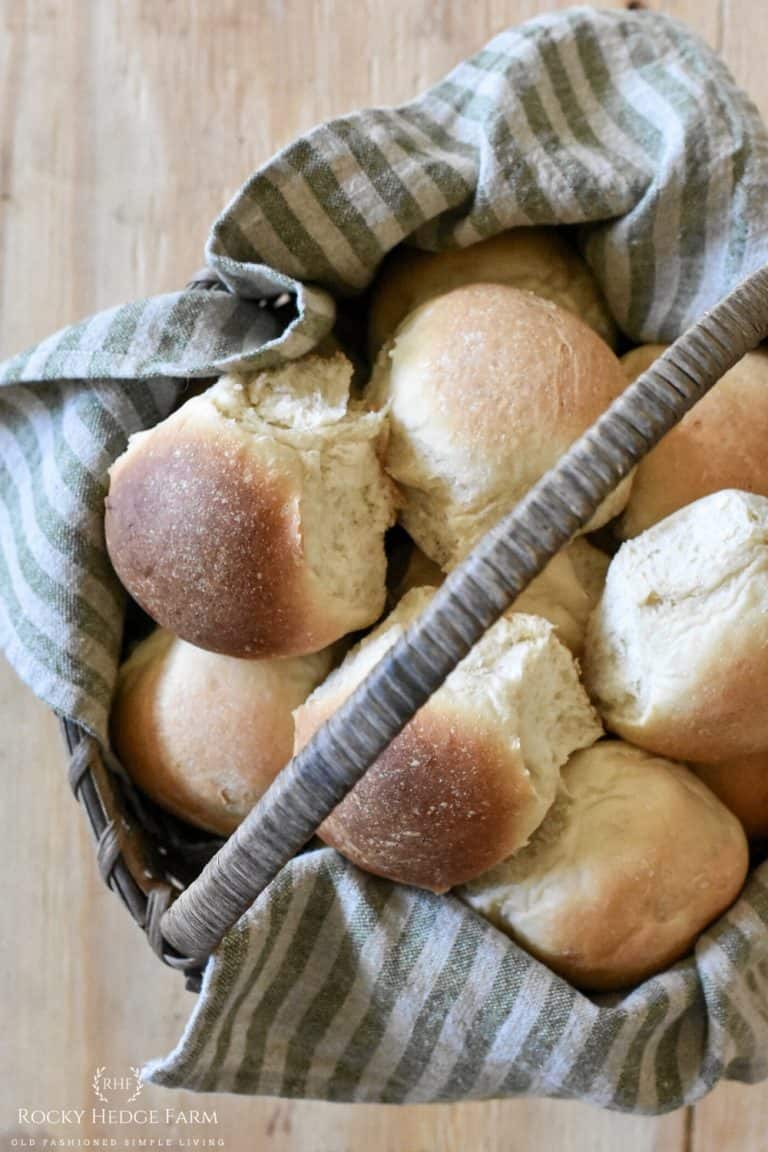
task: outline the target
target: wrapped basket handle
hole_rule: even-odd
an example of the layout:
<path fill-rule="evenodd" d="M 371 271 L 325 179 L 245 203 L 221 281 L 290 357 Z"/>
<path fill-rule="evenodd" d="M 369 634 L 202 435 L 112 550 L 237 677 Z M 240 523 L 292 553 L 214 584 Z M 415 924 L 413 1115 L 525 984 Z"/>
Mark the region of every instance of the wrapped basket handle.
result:
<path fill-rule="evenodd" d="M 286 768 L 196 880 L 172 904 L 162 918 L 162 933 L 169 944 L 183 955 L 204 959 L 284 865 L 304 846 L 325 819 L 482 636 L 553 557 L 588 522 L 604 499 L 640 460 L 743 355 L 768 336 L 768 269 L 767 265 L 747 279 L 664 352 L 661 358 L 635 381 L 504 518 L 483 537 L 464 562 L 450 574 L 422 614 Z"/>

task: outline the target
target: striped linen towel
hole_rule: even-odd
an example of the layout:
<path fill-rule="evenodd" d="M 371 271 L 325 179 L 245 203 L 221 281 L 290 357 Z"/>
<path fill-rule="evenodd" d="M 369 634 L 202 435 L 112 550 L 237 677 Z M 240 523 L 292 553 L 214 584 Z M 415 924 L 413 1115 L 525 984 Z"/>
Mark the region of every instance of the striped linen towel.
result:
<path fill-rule="evenodd" d="M 336 299 L 361 292 L 386 252 L 404 239 L 427 250 L 466 245 L 511 226 L 569 224 L 626 335 L 634 341 L 669 341 L 752 270 L 768 261 L 768 138 L 756 111 L 718 59 L 683 26 L 656 14 L 575 8 L 505 31 L 421 97 L 396 109 L 366 110 L 324 124 L 292 144 L 251 177 L 212 228 L 206 259 L 233 294 L 197 289 L 135 302 L 77 323 L 0 367 L 0 637 L 8 658 L 40 697 L 103 744 L 122 631 L 124 599 L 105 554 L 102 519 L 107 469 L 133 431 L 159 421 L 182 399 L 187 381 L 300 356 L 333 327 Z M 365 876 L 327 849 L 305 852 L 288 866 L 225 940 L 207 967 L 201 996 L 178 1048 L 146 1069 L 154 1083 L 200 1089 L 361 1100 L 447 1100 L 528 1093 L 583 1098 L 611 1108 L 653 1113 L 696 1099 L 721 1077 L 752 1081 L 768 1075 L 768 865 L 756 869 L 740 902 L 702 938 L 693 957 L 624 996 L 590 999 L 576 992 L 453 898 L 437 897 Z M 271 305 L 286 292 L 296 301 L 289 314 Z"/>

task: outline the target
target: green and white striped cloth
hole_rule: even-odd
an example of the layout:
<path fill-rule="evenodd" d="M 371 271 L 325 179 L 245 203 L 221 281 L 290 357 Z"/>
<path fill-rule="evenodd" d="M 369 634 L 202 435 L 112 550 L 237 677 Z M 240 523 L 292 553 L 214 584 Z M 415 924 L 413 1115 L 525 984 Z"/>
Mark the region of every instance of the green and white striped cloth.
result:
<path fill-rule="evenodd" d="M 295 858 L 229 935 L 207 968 L 200 998 L 177 1049 L 144 1070 L 154 1084 L 199 1090 L 346 1101 L 406 1103 L 494 1098 L 523 1094 L 585 1099 L 609 1109 L 655 1114 L 701 1098 L 721 1077 L 753 1081 L 768 1077 L 768 864 L 757 870 L 740 902 L 698 941 L 695 955 L 628 994 L 589 998 L 573 989 L 452 896 L 437 896 L 366 875 L 326 847 Z"/>
<path fill-rule="evenodd" d="M 754 108 L 713 54 L 683 26 L 656 14 L 575 8 L 505 31 L 425 94 L 400 108 L 362 111 L 324 124 L 291 145 L 250 178 L 213 227 L 206 258 L 234 294 L 195 290 L 134 302 L 71 326 L 0 367 L 0 636 L 7 657 L 42 699 L 104 742 L 123 623 L 123 596 L 106 558 L 102 520 L 107 468 L 133 431 L 157 422 L 182 398 L 187 381 L 303 355 L 334 325 L 336 299 L 364 290 L 385 253 L 403 240 L 428 249 L 466 245 L 511 226 L 569 224 L 625 333 L 634 341 L 669 341 L 744 276 L 768 260 L 768 137 Z M 583 1098 L 612 1108 L 657 1113 L 698 1098 L 720 1077 L 755 1081 L 768 1073 L 768 865 L 755 871 L 740 903 L 700 940 L 694 957 L 622 997 L 591 999 L 580 995 L 450 896 L 441 898 L 365 876 L 326 848 L 293 860 L 230 934 L 209 964 L 198 1004 L 176 1050 L 146 1070 L 155 1083 L 200 1089 L 364 1100 L 427 1101 L 530 1093 Z M 295 318 L 285 327 L 268 304 L 285 291 L 296 298 Z"/>

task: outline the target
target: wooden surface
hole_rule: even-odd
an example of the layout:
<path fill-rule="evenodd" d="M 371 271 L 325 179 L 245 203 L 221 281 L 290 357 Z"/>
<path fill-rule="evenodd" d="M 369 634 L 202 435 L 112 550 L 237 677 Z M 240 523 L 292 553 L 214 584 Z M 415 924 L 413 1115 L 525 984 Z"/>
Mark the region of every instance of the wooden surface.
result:
<path fill-rule="evenodd" d="M 96 0 L 0 0 L 0 357 L 9 355 L 64 323 L 127 298 L 177 287 L 199 266 L 208 224 L 249 171 L 289 138 L 330 114 L 410 97 L 503 27 L 554 6 L 546 0 Z M 174 1045 L 193 1002 L 178 977 L 158 964 L 118 901 L 101 887 L 84 821 L 67 791 L 57 723 L 4 665 L 0 665 L 0 769 L 5 798 L 0 810 L 0 1131 L 4 1150 L 20 1132 L 18 1108 L 91 1108 L 91 1080 L 98 1065 L 117 1075 Z M 768 1087 L 719 1089 L 695 1109 L 659 1120 L 613 1116 L 574 1104 L 537 1101 L 397 1108 L 198 1097 L 146 1087 L 141 1100 L 148 1108 L 216 1108 L 218 1125 L 154 1130 L 153 1137 L 220 1140 L 235 1152 L 519 1152 L 761 1152 L 768 1149 Z M 658 0 L 652 5 L 689 22 L 717 47 L 768 117 L 768 6 L 764 0 Z M 53 1124 L 33 1129 L 40 1149 L 43 1138 L 148 1137 L 140 1130 L 72 1128 Z"/>

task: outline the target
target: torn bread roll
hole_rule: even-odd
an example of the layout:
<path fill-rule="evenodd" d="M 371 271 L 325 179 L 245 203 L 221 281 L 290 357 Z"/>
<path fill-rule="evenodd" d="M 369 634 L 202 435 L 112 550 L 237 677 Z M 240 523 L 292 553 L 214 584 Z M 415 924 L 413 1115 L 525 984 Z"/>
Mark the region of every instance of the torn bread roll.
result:
<path fill-rule="evenodd" d="M 610 564 L 603 596 L 589 623 L 584 654 L 584 680 L 608 728 L 626 739 L 659 754 L 688 762 L 715 763 L 768 748 L 768 709 L 764 706 L 768 687 L 768 498 L 730 490 L 712 494 L 681 509 L 622 546 Z"/>
<path fill-rule="evenodd" d="M 582 321 L 548 301 L 505 285 L 479 284 L 455 290 L 420 307 L 398 328 L 390 349 L 379 356 L 369 390 L 371 404 L 389 411 L 390 431 L 384 464 L 402 491 L 401 522 L 422 550 L 446 571 L 460 561 L 483 534 L 498 522 L 623 391 L 626 381 L 619 362 L 607 345 Z M 589 527 L 598 527 L 622 510 L 627 498 L 630 480 L 625 480 L 602 505 Z"/>
<path fill-rule="evenodd" d="M 618 527 L 619 535 L 625 538 L 633 537 L 680 508 L 718 490 L 737 489 L 768 496 L 768 350 L 757 350 L 747 354 L 706 394 L 637 466 L 629 500 Z M 622 362 L 628 381 L 633 381 L 665 351 L 664 345 L 646 345 L 635 349 L 622 358 Z"/>
<path fill-rule="evenodd" d="M 112 466 L 106 508 L 106 539 L 112 562 L 123 585 L 156 621 L 197 646 L 232 656 L 254 658 L 294 655 L 320 650 L 346 633 L 372 624 L 382 612 L 385 600 L 384 532 L 393 520 L 393 492 L 379 462 L 387 418 L 349 399 L 351 364 L 341 353 L 326 357 L 312 356 L 248 377 L 227 376 L 151 430 L 133 436 L 125 453 Z"/>
<path fill-rule="evenodd" d="M 582 989 L 596 991 L 625 989 L 666 968 L 691 950 L 699 934 L 735 900 L 745 880 L 748 864 L 747 842 L 739 822 L 690 770 L 619 741 L 606 740 L 574 755 L 563 770 L 561 791 L 553 808 L 526 848 L 461 890 L 460 896 L 552 969 Z"/>
<path fill-rule="evenodd" d="M 508 230 L 469 246 L 433 253 L 400 244 L 383 262 L 373 286 L 369 316 L 369 350 L 372 360 L 406 316 L 427 301 L 459 287 L 478 282 L 506 284 L 545 298 L 579 317 L 611 346 L 616 346 L 618 332 L 604 297 L 590 268 L 557 228 L 531 227 Z"/>
<path fill-rule="evenodd" d="M 293 713 L 332 667 L 332 652 L 327 650 L 307 656 L 265 661 L 240 660 L 198 649 L 160 628 L 137 647 L 121 669 L 111 716 L 111 740 L 118 758 L 136 784 L 162 807 L 190 823 L 215 833 L 228 834 L 239 824 L 292 756 L 294 734 Z"/>
<path fill-rule="evenodd" d="M 476 875 L 524 846 L 555 798 L 560 768 L 572 751 L 595 742 L 602 730 L 579 680 L 576 664 L 547 621 L 525 615 L 511 615 L 496 623 L 320 827 L 319 836 L 360 867 L 391 879 L 441 892 Z M 431 600 L 435 589 L 416 589 L 409 592 L 385 621 L 360 643 L 296 713 L 296 751 L 300 750 L 325 720 L 334 713 Z"/>

